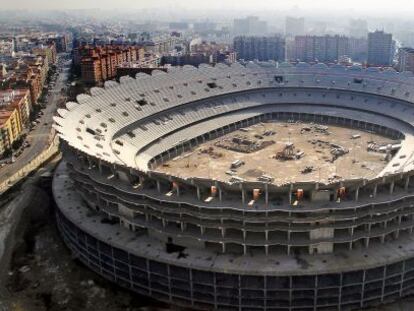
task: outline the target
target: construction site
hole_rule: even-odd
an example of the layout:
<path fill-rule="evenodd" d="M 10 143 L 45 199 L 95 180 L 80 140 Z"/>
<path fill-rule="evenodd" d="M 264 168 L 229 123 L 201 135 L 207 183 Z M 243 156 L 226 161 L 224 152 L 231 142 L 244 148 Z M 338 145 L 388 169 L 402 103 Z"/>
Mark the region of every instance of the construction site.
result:
<path fill-rule="evenodd" d="M 229 66 L 186 68 L 160 75 L 121 79 L 119 84 L 108 84 L 105 90 L 95 89 L 58 111 L 54 126 L 59 134 L 63 159 L 55 171 L 52 186 L 57 228 L 74 257 L 102 277 L 134 292 L 179 307 L 198 310 L 257 311 L 349 311 L 378 306 L 414 294 L 414 127 L 414 97 L 411 79 L 388 72 L 374 72 L 360 68 L 346 68 L 280 64 L 249 63 Z"/>
<path fill-rule="evenodd" d="M 323 125 L 314 123 L 269 121 L 258 123 L 249 127 L 242 128 L 236 131 L 207 142 L 160 165 L 156 170 L 173 175 L 183 177 L 190 177 L 211 178 L 224 181 L 238 180 L 271 182 L 275 184 L 284 184 L 289 182 L 312 181 L 327 183 L 344 179 L 363 178 L 371 178 L 381 172 L 398 148 L 400 141 L 388 138 L 372 132 L 363 131 L 358 129 Z"/>

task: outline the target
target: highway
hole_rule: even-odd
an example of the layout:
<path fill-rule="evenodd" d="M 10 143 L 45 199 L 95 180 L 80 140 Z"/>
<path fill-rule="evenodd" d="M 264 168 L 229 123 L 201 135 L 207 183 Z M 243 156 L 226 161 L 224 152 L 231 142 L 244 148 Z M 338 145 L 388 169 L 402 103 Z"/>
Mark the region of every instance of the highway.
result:
<path fill-rule="evenodd" d="M 63 96 L 60 91 L 65 85 L 68 78 L 70 61 L 66 62 L 58 62 L 57 68 L 58 76 L 54 87 L 49 90 L 46 107 L 42 110 L 44 114 L 39 118 L 40 123 L 38 123 L 32 131 L 28 133 L 26 141 L 30 143 L 30 147 L 25 148 L 24 150 L 14 163 L 8 164 L 0 169 L 0 183 L 2 183 L 32 160 L 45 149 L 47 149 L 53 122 L 52 118 L 56 112 L 58 103 L 62 100 Z"/>

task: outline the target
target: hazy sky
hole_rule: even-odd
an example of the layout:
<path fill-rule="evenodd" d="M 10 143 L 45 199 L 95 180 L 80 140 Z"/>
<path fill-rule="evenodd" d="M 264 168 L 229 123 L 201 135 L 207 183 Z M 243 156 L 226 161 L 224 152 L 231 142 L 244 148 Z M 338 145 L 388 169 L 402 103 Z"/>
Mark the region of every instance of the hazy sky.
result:
<path fill-rule="evenodd" d="M 298 8 L 305 10 L 320 10 L 318 9 L 341 11 L 345 10 L 348 11 L 353 10 L 361 12 L 362 11 L 369 13 L 378 12 L 389 13 L 401 12 L 406 15 L 411 13 L 414 18 L 414 0 L 308 0 L 0 0 L 0 9 L 83 9 L 94 8 L 113 9 L 118 8 L 123 9 L 158 8 L 156 7 L 171 8 L 206 9 L 219 9 L 217 8 L 243 10 L 247 9 L 258 10 L 266 9 L 281 10 L 288 10 Z"/>

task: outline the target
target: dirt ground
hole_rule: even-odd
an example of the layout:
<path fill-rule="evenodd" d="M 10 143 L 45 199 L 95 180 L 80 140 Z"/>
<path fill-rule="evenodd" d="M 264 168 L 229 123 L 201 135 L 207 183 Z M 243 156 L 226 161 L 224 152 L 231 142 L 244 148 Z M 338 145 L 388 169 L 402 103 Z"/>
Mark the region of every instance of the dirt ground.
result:
<path fill-rule="evenodd" d="M 69 310 L 84 311 L 88 310 L 117 311 L 123 310 L 134 311 L 154 310 L 152 311 L 170 310 L 165 306 L 118 287 L 100 277 L 72 258 L 70 253 L 60 238 L 55 223 L 54 215 L 51 207 L 42 199 L 43 205 L 24 213 L 21 226 L 24 233 L 21 239 L 17 241 L 7 279 L 6 288 L 9 293 L 7 310 L 14 311 L 52 311 Z M 48 196 L 43 190 L 37 189 L 37 196 Z"/>
<path fill-rule="evenodd" d="M 190 177 L 195 175 L 199 177 L 210 178 L 227 181 L 236 176 L 248 181 L 254 181 L 264 174 L 273 178 L 275 184 L 281 184 L 298 181 L 317 181 L 327 183 L 336 179 L 364 177 L 371 178 L 378 174 L 386 165 L 384 153 L 367 151 L 368 142 L 373 141 L 381 145 L 397 142 L 376 134 L 354 129 L 332 126 L 325 127 L 317 124 L 305 123 L 267 122 L 254 125 L 247 128 L 238 130 L 208 142 L 161 165 L 156 170 L 183 177 Z M 230 145 L 235 146 L 231 142 L 235 137 L 257 142 L 269 142 L 266 147 L 248 153 L 226 149 Z M 293 154 L 303 152 L 303 156 L 298 159 L 288 160 L 274 159 L 277 152 L 283 150 L 287 143 L 293 143 L 294 147 Z M 342 147 L 346 152 L 333 161 L 333 144 Z M 230 171 L 232 162 L 238 160 L 245 163 L 238 168 Z M 311 172 L 301 173 L 307 167 L 311 167 Z M 268 135 L 263 134 L 270 131 L 275 133 Z M 350 138 L 354 135 L 360 135 L 355 139 Z"/>

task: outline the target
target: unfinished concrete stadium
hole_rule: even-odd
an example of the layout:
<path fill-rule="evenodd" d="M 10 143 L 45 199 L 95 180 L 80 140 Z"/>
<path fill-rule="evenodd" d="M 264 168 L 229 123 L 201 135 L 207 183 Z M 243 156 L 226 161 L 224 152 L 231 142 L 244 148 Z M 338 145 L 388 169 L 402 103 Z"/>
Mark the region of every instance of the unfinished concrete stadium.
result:
<path fill-rule="evenodd" d="M 80 261 L 104 277 L 128 289 L 180 307 L 201 310 L 277 311 L 298 310 L 355 310 L 392 301 L 412 293 L 414 288 L 414 177 L 414 77 L 412 73 L 368 68 L 318 65 L 250 62 L 242 64 L 173 68 L 168 72 L 154 71 L 152 75 L 138 74 L 135 79 L 124 76 L 119 82 L 106 82 L 104 88 L 92 88 L 89 95 L 84 94 L 58 111 L 54 126 L 60 135 L 63 160 L 56 171 L 53 183 L 58 227 L 66 244 Z"/>

